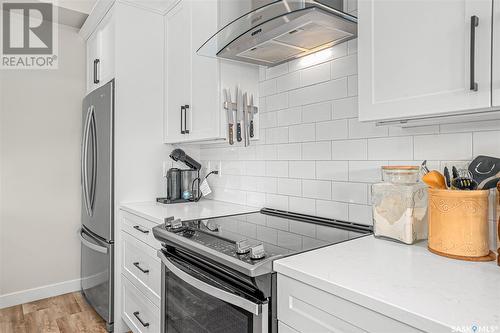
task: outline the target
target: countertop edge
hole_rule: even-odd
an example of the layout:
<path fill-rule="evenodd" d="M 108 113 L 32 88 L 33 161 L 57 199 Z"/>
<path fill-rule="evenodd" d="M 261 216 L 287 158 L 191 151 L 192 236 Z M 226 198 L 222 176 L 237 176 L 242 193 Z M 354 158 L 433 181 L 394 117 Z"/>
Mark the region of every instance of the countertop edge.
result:
<path fill-rule="evenodd" d="M 334 295 L 388 317 L 413 327 L 417 329 L 429 332 L 450 332 L 452 327 L 440 322 L 434 320 L 408 311 L 397 306 L 363 294 L 354 290 L 345 288 L 341 286 L 314 276 L 294 268 L 277 260 L 274 264 L 273 267 L 276 272 L 320 290 L 327 293 Z"/>
<path fill-rule="evenodd" d="M 170 217 L 179 218 L 182 220 L 207 219 L 218 217 L 224 217 L 245 214 L 258 213 L 262 208 L 250 206 L 226 202 L 214 200 L 203 200 L 197 202 L 185 203 L 192 206 L 186 206 L 182 203 L 173 204 L 172 206 L 164 205 L 154 202 L 126 202 L 119 204 L 119 210 L 121 210 L 135 215 L 157 224 L 163 223 L 165 219 Z M 191 207 L 195 210 L 206 209 L 203 213 L 197 212 L 200 214 L 189 214 L 185 212 L 186 207 Z M 222 209 L 215 209 L 209 207 L 218 204 L 222 205 Z M 159 208 L 160 212 L 157 211 L 152 214 L 151 207 Z M 171 213 L 167 213 L 168 209 L 172 209 Z M 161 205 L 157 207 L 156 205 Z"/>
<path fill-rule="evenodd" d="M 164 222 L 163 220 L 159 219 L 147 214 L 144 214 L 144 213 L 140 211 L 127 206 L 126 204 L 120 204 L 119 209 L 120 210 L 124 211 L 129 213 L 140 217 L 157 224 L 160 224 Z"/>

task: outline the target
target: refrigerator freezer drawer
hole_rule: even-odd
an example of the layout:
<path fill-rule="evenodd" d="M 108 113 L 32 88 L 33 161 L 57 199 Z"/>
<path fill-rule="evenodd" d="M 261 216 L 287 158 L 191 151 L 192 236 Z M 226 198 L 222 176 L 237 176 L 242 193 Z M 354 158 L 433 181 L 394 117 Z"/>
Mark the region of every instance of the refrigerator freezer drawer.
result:
<path fill-rule="evenodd" d="M 82 292 L 88 302 L 105 321 L 108 326 L 111 326 L 113 322 L 113 299 L 114 295 L 113 288 L 113 271 L 114 245 L 98 240 L 82 228 L 79 233 L 81 244 L 81 286 Z"/>

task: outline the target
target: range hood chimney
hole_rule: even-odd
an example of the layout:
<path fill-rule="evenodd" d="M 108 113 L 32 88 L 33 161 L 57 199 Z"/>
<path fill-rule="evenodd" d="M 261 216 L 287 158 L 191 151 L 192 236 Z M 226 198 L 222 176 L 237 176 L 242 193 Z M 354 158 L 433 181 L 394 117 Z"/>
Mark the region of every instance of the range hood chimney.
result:
<path fill-rule="evenodd" d="M 343 0 L 252 0 L 252 11 L 234 20 L 215 34 L 198 49 L 197 54 L 207 56 L 227 59 L 271 67 L 330 47 L 357 37 L 357 18 L 353 16 L 343 12 Z"/>

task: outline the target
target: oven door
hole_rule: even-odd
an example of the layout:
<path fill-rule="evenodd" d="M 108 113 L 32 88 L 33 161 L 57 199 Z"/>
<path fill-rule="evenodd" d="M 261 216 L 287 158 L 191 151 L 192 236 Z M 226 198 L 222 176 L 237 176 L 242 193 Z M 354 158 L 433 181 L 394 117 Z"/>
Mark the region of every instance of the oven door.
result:
<path fill-rule="evenodd" d="M 186 264 L 177 258 L 160 250 L 158 254 L 162 261 L 162 290 L 161 313 L 161 333 L 184 333 L 191 332 L 196 333 L 200 332 L 209 333 L 235 333 L 268 332 L 268 302 L 254 302 L 239 295 L 236 287 L 225 285 L 214 279 L 210 279 L 210 273 L 192 265 Z"/>

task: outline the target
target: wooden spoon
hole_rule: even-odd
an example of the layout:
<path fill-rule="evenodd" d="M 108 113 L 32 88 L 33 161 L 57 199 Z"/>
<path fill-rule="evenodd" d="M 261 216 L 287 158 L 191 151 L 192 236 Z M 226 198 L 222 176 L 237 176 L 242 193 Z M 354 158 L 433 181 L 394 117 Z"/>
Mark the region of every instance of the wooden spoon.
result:
<path fill-rule="evenodd" d="M 436 189 L 447 189 L 445 177 L 439 171 L 433 170 L 423 176 L 422 178 L 423 182 L 427 184 L 430 187 Z"/>

